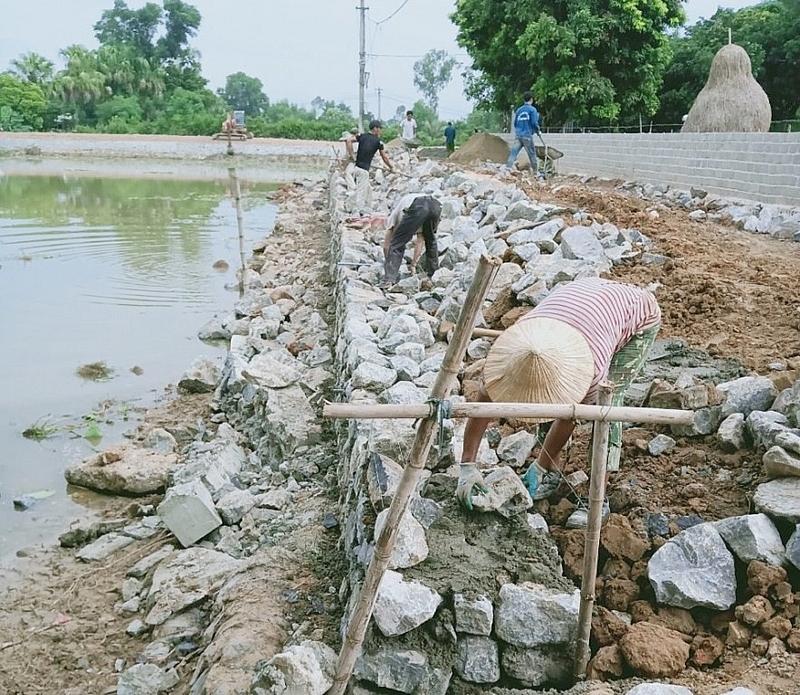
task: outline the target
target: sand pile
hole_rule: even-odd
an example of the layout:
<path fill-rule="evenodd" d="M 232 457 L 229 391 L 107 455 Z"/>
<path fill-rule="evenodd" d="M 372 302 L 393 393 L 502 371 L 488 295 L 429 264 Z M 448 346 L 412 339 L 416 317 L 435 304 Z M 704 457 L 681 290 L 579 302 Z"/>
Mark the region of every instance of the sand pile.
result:
<path fill-rule="evenodd" d="M 480 161 L 489 161 L 500 164 L 505 163 L 509 157 L 510 148 L 502 138 L 486 133 L 475 133 L 468 141 L 451 155 L 449 159 L 456 162 L 465 164 Z"/>

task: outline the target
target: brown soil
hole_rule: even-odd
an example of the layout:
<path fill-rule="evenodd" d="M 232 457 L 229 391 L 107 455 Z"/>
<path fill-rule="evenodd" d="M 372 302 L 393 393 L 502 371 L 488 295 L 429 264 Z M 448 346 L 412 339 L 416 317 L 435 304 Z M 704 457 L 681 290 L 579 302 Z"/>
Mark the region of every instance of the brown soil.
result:
<path fill-rule="evenodd" d="M 467 142 L 450 155 L 449 160 L 463 164 L 488 161 L 502 164 L 508 160 L 509 148 L 505 141 L 497 136 L 486 133 L 474 133 Z"/>
<path fill-rule="evenodd" d="M 637 227 L 656 243 L 653 251 L 671 257 L 661 266 L 624 265 L 613 268 L 612 277 L 642 284 L 660 282 L 657 295 L 664 314 L 662 336 L 683 338 L 691 345 L 721 357 L 737 358 L 748 368 L 766 373 L 766 365 L 779 360 L 800 369 L 800 284 L 800 245 L 749 234 L 722 223 L 691 221 L 686 212 L 633 198 L 608 184 L 569 182 L 532 190 L 533 197 L 588 211 L 599 221 L 609 221 L 621 227 Z M 0 571 L 0 693 L 76 695 L 115 692 L 115 659 L 124 658 L 127 665 L 134 663 L 144 644 L 123 632 L 130 619 L 115 612 L 124 573 L 136 560 L 168 540 L 160 537 L 122 551 L 103 564 L 89 566 L 75 561 L 72 550 L 50 549 L 21 558 L 18 569 Z M 750 510 L 750 495 L 759 479 L 758 458 L 751 452 L 724 454 L 709 440 L 680 440 L 674 452 L 654 458 L 646 454 L 637 443 L 657 432 L 657 428 L 627 430 L 622 471 L 611 488 L 636 524 L 648 510 L 714 519 Z M 728 651 L 720 668 L 687 671 L 678 680 L 699 695 L 714 695 L 744 684 L 760 695 L 796 695 L 800 674 L 798 654 L 762 664 L 753 653 Z M 182 422 L 192 427 L 203 404 L 174 402 L 148 417 L 149 424 Z M 565 458 L 567 470 L 586 467 L 589 431 L 580 430 Z M 276 597 L 285 584 L 283 576 L 260 584 L 259 603 L 273 611 L 288 610 Z M 319 579 L 306 562 L 290 575 L 295 585 L 313 586 Z M 108 517 L 135 513 L 130 500 L 109 501 Z M 295 615 L 274 616 L 274 630 L 282 632 Z M 335 643 L 335 626 L 319 624 L 328 643 Z M 182 675 L 190 675 L 196 664 L 189 660 L 179 668 Z M 308 212 L 308 224 L 319 224 L 313 211 Z M 658 209 L 659 219 L 650 217 L 651 209 Z M 175 692 L 186 692 L 182 684 Z"/>

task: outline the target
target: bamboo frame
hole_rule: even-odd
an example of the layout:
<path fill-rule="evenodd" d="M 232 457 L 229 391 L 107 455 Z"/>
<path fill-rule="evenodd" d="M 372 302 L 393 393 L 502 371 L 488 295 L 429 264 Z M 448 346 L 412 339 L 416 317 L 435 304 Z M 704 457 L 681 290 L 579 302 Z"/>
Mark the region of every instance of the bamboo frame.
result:
<path fill-rule="evenodd" d="M 590 655 L 590 640 L 592 613 L 595 600 L 596 579 L 602 518 L 602 509 L 605 493 L 610 422 L 604 420 L 595 421 L 592 445 L 592 462 L 589 495 L 589 507 L 585 540 L 581 595 L 576 638 L 576 651 L 574 665 L 574 675 L 578 678 L 585 677 Z M 599 385 L 597 400 L 600 407 L 609 408 L 612 401 L 613 388 L 609 383 L 604 382 Z"/>
<path fill-rule="evenodd" d="M 239 293 L 240 297 L 243 296 L 246 270 L 243 215 L 240 185 L 237 173 L 236 168 L 230 167 L 228 171 L 235 204 L 238 232 L 238 237 L 240 261 L 240 272 Z M 230 146 L 230 132 L 229 134 L 229 148 Z"/>
<path fill-rule="evenodd" d="M 437 431 L 437 419 L 431 416 L 430 410 L 426 406 L 409 455 L 409 460 L 390 506 L 386 522 L 375 544 L 375 549 L 366 574 L 357 603 L 349 622 L 337 663 L 333 684 L 326 695 L 342 695 L 345 691 L 364 640 L 367 627 L 373 611 L 378 589 L 388 565 L 400 522 L 421 476 L 432 443 Z M 471 338 L 475 320 L 487 292 L 501 264 L 500 258 L 483 256 L 480 260 L 474 279 L 466 298 L 436 381 L 430 392 L 431 399 L 442 399 L 448 396 L 455 382 L 468 344 Z"/>
<path fill-rule="evenodd" d="M 608 422 L 619 421 L 658 424 L 691 425 L 695 412 L 671 409 L 573 404 L 547 404 L 470 402 L 451 404 L 450 417 L 457 418 L 471 417 L 490 418 L 512 418 L 516 419 L 533 418 L 596 421 Z M 335 419 L 392 419 L 399 418 L 412 419 L 427 418 L 432 410 L 428 404 L 415 405 L 326 403 L 323 408 L 323 416 Z"/>

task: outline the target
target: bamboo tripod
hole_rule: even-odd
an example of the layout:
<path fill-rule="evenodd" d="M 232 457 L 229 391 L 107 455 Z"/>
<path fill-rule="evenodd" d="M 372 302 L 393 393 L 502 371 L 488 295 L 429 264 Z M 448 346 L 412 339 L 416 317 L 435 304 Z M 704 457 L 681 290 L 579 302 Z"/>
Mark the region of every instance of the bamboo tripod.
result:
<path fill-rule="evenodd" d="M 431 445 L 438 429 L 443 403 L 455 381 L 468 343 L 473 334 L 474 322 L 485 295 L 501 264 L 499 258 L 482 256 L 479 265 L 443 360 L 442 367 L 430 394 L 429 405 L 387 405 L 326 403 L 323 409 L 323 417 L 346 419 L 412 418 L 420 421 L 404 472 L 391 503 L 387 519 L 379 536 L 354 610 L 349 622 L 337 663 L 335 677 L 327 695 L 343 695 L 362 647 L 367 627 L 373 611 L 379 587 L 388 565 L 400 523 L 423 471 Z M 692 412 L 649 408 L 610 407 L 612 388 L 604 383 L 600 388 L 599 404 L 595 406 L 567 404 L 477 403 L 452 404 L 446 411 L 449 417 L 505 417 L 514 418 L 535 417 L 595 420 L 588 521 L 574 674 L 577 678 L 585 676 L 589 653 L 589 641 L 599 547 L 602 503 L 604 498 L 609 425 L 610 421 L 630 421 L 654 423 L 691 424 Z"/>

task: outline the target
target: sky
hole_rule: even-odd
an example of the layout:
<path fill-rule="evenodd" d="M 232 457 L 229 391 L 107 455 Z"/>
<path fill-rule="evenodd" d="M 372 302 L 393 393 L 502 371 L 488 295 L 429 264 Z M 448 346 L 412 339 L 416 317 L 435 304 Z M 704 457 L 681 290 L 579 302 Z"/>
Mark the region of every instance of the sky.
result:
<path fill-rule="evenodd" d="M 356 0 L 189 0 L 202 14 L 202 22 L 192 44 L 201 54 L 202 71 L 213 91 L 224 86 L 226 76 L 239 70 L 260 79 L 271 102 L 285 100 L 309 108 L 315 96 L 344 103 L 358 113 L 359 13 Z M 409 107 L 421 97 L 413 83 L 413 64 L 431 49 L 444 50 L 466 67 L 470 57 L 456 44 L 456 28 L 449 19 L 456 0 L 364 0 L 367 10 L 365 27 L 368 81 L 365 109 L 385 119 L 391 117 L 399 107 Z M 58 50 L 74 43 L 96 48 L 93 27 L 105 9 L 113 8 L 113 0 L 0 0 L 0 71 L 10 68 L 9 61 L 30 50 L 41 54 L 59 64 Z M 463 118 L 473 109 L 463 94 L 462 69 L 455 69 L 451 84 L 440 94 L 439 117 L 445 119 Z M 736 9 L 755 4 L 754 0 L 689 0 L 684 5 L 689 23 L 712 16 L 719 6 Z M 144 0 L 128 0 L 128 7 L 139 8 L 145 4 Z"/>

